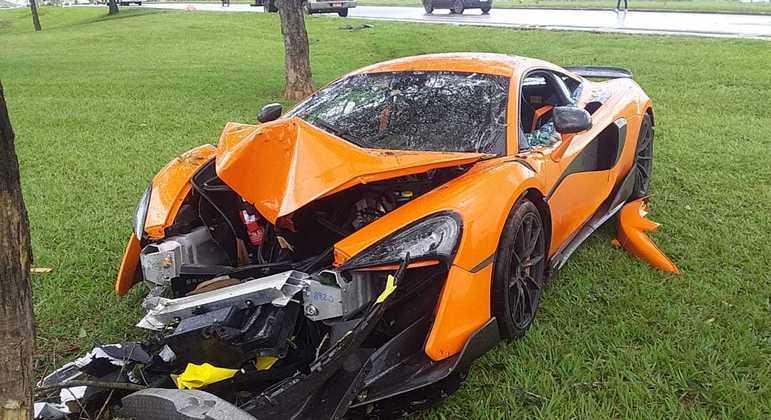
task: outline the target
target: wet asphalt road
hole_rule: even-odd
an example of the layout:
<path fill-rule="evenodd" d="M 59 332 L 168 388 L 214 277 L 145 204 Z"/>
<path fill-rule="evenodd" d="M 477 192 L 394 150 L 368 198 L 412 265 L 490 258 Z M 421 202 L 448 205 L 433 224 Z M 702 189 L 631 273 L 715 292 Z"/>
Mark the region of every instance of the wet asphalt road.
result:
<path fill-rule="evenodd" d="M 544 29 L 623 33 L 637 33 L 718 37 L 752 38 L 771 40 L 771 15 L 753 15 L 709 13 L 653 12 L 615 12 L 611 10 L 565 10 L 543 9 L 494 9 L 487 15 L 483 15 L 480 10 L 468 10 L 462 15 L 451 15 L 448 10 L 438 10 L 428 16 L 421 7 L 404 7 L 360 6 L 349 11 L 349 17 L 415 22 Z M 223 7 L 219 4 L 199 3 L 194 4 L 178 3 L 147 3 L 141 7 L 168 9 L 233 12 L 263 12 L 263 7 L 253 7 L 243 4 L 234 4 L 229 7 Z M 314 17 L 338 17 L 337 15 L 314 15 Z"/>

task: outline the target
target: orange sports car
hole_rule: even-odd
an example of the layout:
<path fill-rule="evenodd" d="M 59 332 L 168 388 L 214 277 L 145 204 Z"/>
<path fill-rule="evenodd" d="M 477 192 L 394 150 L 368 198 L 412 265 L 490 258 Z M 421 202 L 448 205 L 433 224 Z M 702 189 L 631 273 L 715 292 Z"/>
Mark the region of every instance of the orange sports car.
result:
<path fill-rule="evenodd" d="M 141 281 L 150 289 L 139 326 L 156 332 L 153 341 L 98 352 L 89 360 L 119 358 L 144 366 L 144 376 L 123 379 L 154 387 L 133 393 L 118 389 L 122 409 L 132 418 L 186 418 L 180 400 L 199 399 L 200 407 L 218 407 L 236 418 L 339 418 L 343 416 L 391 416 L 426 406 L 459 387 L 472 361 L 504 338 L 519 338 L 532 326 L 549 272 L 561 267 L 581 242 L 626 204 L 649 194 L 655 116 L 651 101 L 625 69 L 606 67 L 561 67 L 536 59 L 493 54 L 427 54 L 368 66 L 337 79 L 284 114 L 279 104 L 266 105 L 258 115 L 259 125 L 228 123 L 216 146 L 204 145 L 173 160 L 155 176 L 141 200 L 115 287 L 120 296 Z M 140 348 L 143 360 L 126 359 L 125 348 Z M 80 374 L 98 376 L 79 366 Z"/>

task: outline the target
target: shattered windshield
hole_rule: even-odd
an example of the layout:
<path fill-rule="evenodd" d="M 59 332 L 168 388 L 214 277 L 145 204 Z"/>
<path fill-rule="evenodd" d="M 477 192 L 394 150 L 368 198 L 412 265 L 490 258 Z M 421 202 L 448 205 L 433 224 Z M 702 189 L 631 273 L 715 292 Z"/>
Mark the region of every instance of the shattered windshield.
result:
<path fill-rule="evenodd" d="M 287 115 L 299 117 L 322 129 L 362 147 L 380 149 L 457 152 L 474 152 L 504 154 L 506 141 L 506 113 L 508 78 L 489 74 L 452 72 L 390 72 L 384 73 L 358 74 L 338 81 L 319 91 Z"/>

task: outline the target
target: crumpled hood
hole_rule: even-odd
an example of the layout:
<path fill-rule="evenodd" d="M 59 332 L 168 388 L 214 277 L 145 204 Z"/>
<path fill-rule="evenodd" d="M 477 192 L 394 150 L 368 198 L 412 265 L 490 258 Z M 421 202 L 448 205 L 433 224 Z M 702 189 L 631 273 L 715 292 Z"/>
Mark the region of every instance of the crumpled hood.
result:
<path fill-rule="evenodd" d="M 244 199 L 254 205 L 263 217 L 275 224 L 277 219 L 293 212 L 305 205 L 318 199 L 354 186 L 406 175 L 421 173 L 431 169 L 472 163 L 488 156 L 480 153 L 461 153 L 383 150 L 364 149 L 328 133 L 294 116 L 258 126 L 233 123 L 227 124 L 220 138 L 216 154 L 216 172 L 220 178 Z"/>

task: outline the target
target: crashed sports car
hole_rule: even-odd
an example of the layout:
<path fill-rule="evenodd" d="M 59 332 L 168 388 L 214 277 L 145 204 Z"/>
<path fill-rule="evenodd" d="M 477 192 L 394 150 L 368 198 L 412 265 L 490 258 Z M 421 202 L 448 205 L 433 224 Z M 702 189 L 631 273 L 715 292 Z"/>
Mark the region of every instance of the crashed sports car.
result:
<path fill-rule="evenodd" d="M 619 233 L 620 244 L 665 271 L 678 271 L 644 234 L 657 226 L 643 217 L 642 201 L 649 193 L 655 120 L 651 100 L 624 69 L 607 67 L 563 68 L 540 60 L 493 54 L 439 54 L 398 59 L 357 70 L 327 85 L 286 113 L 276 104 L 266 105 L 258 115 L 259 125 L 228 123 L 216 146 L 205 144 L 173 160 L 155 176 L 141 198 L 115 286 L 118 296 L 141 284 L 149 291 L 142 304 L 146 314 L 136 326 L 152 331 L 148 341 L 101 346 L 43 379 L 40 386 L 62 391 L 36 406 L 50 418 L 108 404 L 125 417 L 144 419 L 236 419 L 393 417 L 428 406 L 458 389 L 472 362 L 503 339 L 521 338 L 533 324 L 546 280 L 592 232 L 621 209 Z"/>

